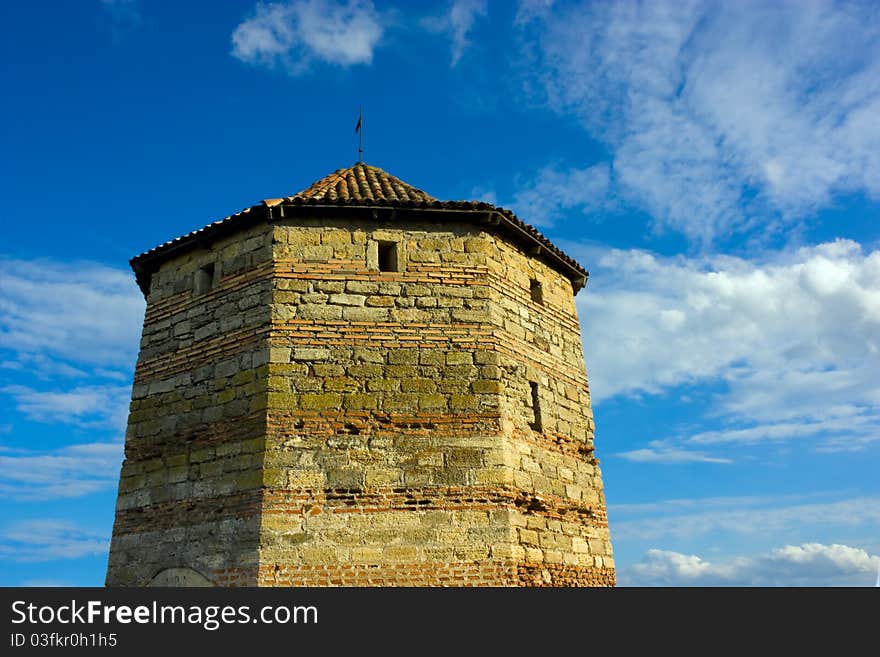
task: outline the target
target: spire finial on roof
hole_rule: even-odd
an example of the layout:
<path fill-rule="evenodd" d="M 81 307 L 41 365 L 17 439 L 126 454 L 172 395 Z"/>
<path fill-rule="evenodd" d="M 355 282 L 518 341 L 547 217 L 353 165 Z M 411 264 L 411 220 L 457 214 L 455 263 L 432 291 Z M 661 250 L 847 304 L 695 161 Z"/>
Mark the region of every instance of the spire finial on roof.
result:
<path fill-rule="evenodd" d="M 359 110 L 359 117 L 356 126 L 355 131 L 359 136 L 358 163 L 363 163 L 363 135 L 364 131 L 363 114 L 362 105 Z"/>

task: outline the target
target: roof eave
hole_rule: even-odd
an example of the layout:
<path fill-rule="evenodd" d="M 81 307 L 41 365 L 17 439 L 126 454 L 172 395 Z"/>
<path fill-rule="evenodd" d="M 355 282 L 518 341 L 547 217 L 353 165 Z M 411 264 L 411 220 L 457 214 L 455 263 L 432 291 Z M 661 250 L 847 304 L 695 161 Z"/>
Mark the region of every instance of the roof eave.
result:
<path fill-rule="evenodd" d="M 324 216 L 355 212 L 369 214 L 370 218 L 394 218 L 400 215 L 414 215 L 423 217 L 427 214 L 447 216 L 458 216 L 501 231 L 532 256 L 539 258 L 570 279 L 575 294 L 587 284 L 588 272 L 544 237 L 526 230 L 525 225 L 510 211 L 485 203 L 458 202 L 382 203 L 365 205 L 350 203 L 325 204 L 313 201 L 304 203 L 294 199 L 269 199 L 224 219 L 154 248 L 131 259 L 130 264 L 136 276 L 137 283 L 145 297 L 149 294 L 151 276 L 171 257 L 209 244 L 224 236 L 235 233 L 246 225 L 320 211 Z"/>
<path fill-rule="evenodd" d="M 174 256 L 209 244 L 224 236 L 237 232 L 246 225 L 252 225 L 270 217 L 272 212 L 272 204 L 264 201 L 237 213 L 140 254 L 130 259 L 129 264 L 134 272 L 139 287 L 146 298 L 149 294 L 150 278 L 164 262 Z"/>

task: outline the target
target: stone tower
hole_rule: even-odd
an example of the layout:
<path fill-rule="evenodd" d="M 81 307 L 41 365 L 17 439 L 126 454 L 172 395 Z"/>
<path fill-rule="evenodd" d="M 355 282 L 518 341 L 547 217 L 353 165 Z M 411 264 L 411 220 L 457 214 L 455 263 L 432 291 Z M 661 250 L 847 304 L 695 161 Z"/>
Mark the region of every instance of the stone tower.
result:
<path fill-rule="evenodd" d="M 593 423 L 574 295 L 587 282 L 585 270 L 512 212 L 484 203 L 440 201 L 377 168 L 360 163 L 331 174 L 295 196 L 266 201 L 139 255 L 131 263 L 148 304 L 133 389 L 106 582 L 110 585 L 378 585 L 529 586 L 614 585 L 615 578 L 601 477 L 593 446 Z"/>

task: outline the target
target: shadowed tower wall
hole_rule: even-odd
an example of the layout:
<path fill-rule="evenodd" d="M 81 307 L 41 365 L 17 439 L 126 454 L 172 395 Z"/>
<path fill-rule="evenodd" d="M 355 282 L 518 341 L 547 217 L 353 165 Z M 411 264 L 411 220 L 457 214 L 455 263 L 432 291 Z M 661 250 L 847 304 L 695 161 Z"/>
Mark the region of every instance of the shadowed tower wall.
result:
<path fill-rule="evenodd" d="M 190 569 L 218 584 L 256 585 L 257 578 L 265 437 L 268 340 L 272 291 L 272 258 L 271 229 L 265 225 L 217 242 L 211 250 L 199 250 L 168 261 L 152 276 L 133 389 L 106 581 L 108 585 L 146 585 L 165 569 Z"/>

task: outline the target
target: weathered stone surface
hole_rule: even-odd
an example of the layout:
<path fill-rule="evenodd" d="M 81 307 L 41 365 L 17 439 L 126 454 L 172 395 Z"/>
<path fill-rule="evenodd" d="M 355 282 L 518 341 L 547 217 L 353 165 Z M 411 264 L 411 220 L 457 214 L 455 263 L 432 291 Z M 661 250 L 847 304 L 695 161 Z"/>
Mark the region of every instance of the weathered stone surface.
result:
<path fill-rule="evenodd" d="M 153 276 L 133 392 L 107 580 L 112 585 L 146 585 L 160 570 L 190 568 L 217 585 L 498 585 L 523 586 L 614 585 L 614 567 L 600 471 L 593 455 L 593 422 L 572 285 L 563 275 L 497 236 L 465 224 L 397 220 L 394 224 L 316 216 L 261 225 L 223 238 L 208 249 L 171 259 Z M 212 260 L 219 274 L 214 288 L 197 295 L 192 291 L 196 272 Z M 398 243 L 398 271 L 379 271 L 378 242 Z M 541 281 L 543 303 L 531 300 L 531 280 Z"/>
<path fill-rule="evenodd" d="M 292 354 L 291 359 L 295 361 L 322 361 L 330 358 L 331 354 L 330 350 L 325 348 L 303 347 L 293 347 L 290 351 Z"/>
<path fill-rule="evenodd" d="M 364 306 L 367 298 L 366 296 L 357 294 L 331 294 L 329 298 L 329 303 L 347 306 Z"/>

